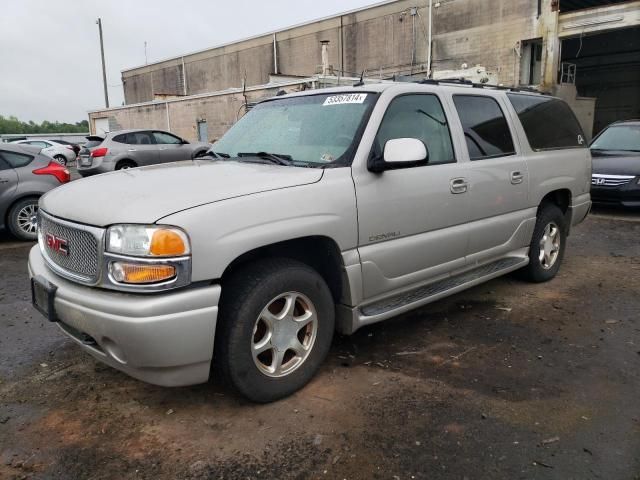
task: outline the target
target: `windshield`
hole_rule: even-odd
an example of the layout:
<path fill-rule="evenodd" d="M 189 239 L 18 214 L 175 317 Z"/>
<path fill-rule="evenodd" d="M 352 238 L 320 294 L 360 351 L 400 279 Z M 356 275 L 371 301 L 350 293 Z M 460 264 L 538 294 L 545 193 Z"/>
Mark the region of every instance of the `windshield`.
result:
<path fill-rule="evenodd" d="M 350 165 L 359 138 L 377 98 L 377 94 L 370 93 L 312 95 L 274 100 L 261 103 L 255 107 L 231 128 L 210 150 L 218 156 L 227 157 L 247 157 L 251 154 L 267 159 L 277 157 L 289 160 L 292 165 L 307 166 Z"/>
<path fill-rule="evenodd" d="M 603 150 L 626 151 L 640 152 L 640 125 L 618 125 L 607 128 L 592 144 L 590 149 L 597 150 Z"/>

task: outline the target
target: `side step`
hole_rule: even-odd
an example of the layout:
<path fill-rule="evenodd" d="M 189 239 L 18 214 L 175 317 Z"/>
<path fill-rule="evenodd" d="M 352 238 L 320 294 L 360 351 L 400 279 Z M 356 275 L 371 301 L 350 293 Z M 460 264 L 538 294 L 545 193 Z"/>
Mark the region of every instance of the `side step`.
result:
<path fill-rule="evenodd" d="M 364 306 L 360 308 L 361 317 L 359 326 L 375 322 L 434 301 L 438 299 L 484 282 L 520 268 L 528 264 L 528 257 L 507 257 L 471 270 L 456 276 L 446 278 L 440 281 L 394 296 Z"/>

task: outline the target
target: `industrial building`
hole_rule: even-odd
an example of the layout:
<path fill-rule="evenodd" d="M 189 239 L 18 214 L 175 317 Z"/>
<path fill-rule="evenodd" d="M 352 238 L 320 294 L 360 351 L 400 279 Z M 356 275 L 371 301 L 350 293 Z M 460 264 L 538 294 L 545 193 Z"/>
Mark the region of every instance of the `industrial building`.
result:
<path fill-rule="evenodd" d="M 394 0 L 247 39 L 122 71 L 125 106 L 89 112 L 92 134 L 127 128 L 151 128 L 168 129 L 188 139 L 215 141 L 257 101 L 282 91 L 288 92 L 329 85 L 347 84 L 363 74 L 367 82 L 431 78 L 463 77 L 479 82 L 512 86 L 528 86 L 560 96 L 570 103 L 589 137 L 614 120 L 640 117 L 640 0 Z"/>

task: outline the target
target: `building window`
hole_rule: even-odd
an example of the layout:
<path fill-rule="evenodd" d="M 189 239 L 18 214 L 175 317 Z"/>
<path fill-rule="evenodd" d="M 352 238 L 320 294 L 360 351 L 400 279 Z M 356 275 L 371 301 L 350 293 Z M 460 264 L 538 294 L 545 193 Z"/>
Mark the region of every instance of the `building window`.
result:
<path fill-rule="evenodd" d="M 520 85 L 538 85 L 541 83 L 542 63 L 542 47 L 543 49 L 542 39 L 534 39 L 532 40 L 527 40 L 522 42 L 521 52 Z"/>

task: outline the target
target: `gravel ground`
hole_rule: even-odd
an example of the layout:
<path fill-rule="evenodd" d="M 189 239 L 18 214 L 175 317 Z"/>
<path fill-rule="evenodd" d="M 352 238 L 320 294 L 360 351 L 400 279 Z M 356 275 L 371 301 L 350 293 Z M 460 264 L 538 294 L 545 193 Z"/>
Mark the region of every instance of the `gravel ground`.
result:
<path fill-rule="evenodd" d="M 546 285 L 530 285 L 507 276 L 384 323 L 362 329 L 351 337 L 337 337 L 328 359 L 312 383 L 291 398 L 269 405 L 252 405 L 216 383 L 178 390 L 145 385 L 93 360 L 30 308 L 26 263 L 28 248 L 0 234 L 0 479 L 266 479 L 277 478 L 398 479 L 640 479 L 640 243 L 639 215 L 598 211 L 574 231 L 560 276 Z"/>

